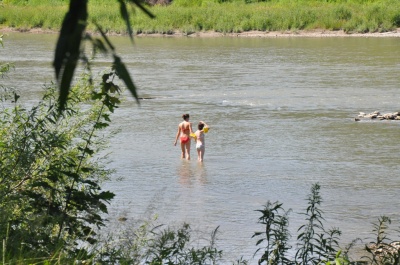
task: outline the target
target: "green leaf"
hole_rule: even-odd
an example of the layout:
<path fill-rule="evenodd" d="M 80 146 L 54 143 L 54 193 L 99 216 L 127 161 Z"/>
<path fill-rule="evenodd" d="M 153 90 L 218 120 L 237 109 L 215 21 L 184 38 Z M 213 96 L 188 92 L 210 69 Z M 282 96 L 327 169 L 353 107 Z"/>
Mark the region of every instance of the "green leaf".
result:
<path fill-rule="evenodd" d="M 69 9 L 63 21 L 56 47 L 54 60 L 53 63 L 53 67 L 55 68 L 56 78 L 59 84 L 60 96 L 59 95 L 60 110 L 64 110 L 68 96 L 72 80 L 79 56 L 81 43 L 86 26 L 87 16 L 88 18 L 87 9 L 87 0 L 71 0 L 70 3 Z"/>
<path fill-rule="evenodd" d="M 111 119 L 109 117 L 111 116 L 107 114 L 102 114 L 102 116 L 104 119 L 105 120 L 109 122 L 111 122 Z"/>
<path fill-rule="evenodd" d="M 107 54 L 108 52 L 107 48 L 106 47 L 101 39 L 96 38 L 92 40 L 92 42 L 94 50 L 94 55 L 95 53 L 95 51 L 98 50 L 104 54 Z"/>
<path fill-rule="evenodd" d="M 138 90 L 137 89 L 132 80 L 130 76 L 128 71 L 125 66 L 122 62 L 120 58 L 116 55 L 114 55 L 114 66 L 117 74 L 125 83 L 127 87 L 136 100 L 137 103 L 140 104 L 136 90 Z"/>
<path fill-rule="evenodd" d="M 101 203 L 98 203 L 98 206 L 100 210 L 104 213 L 108 213 L 108 210 L 105 204 Z"/>
<path fill-rule="evenodd" d="M 124 0 L 119 0 L 120 6 L 120 12 L 122 17 L 125 21 L 127 28 L 128 33 L 131 40 L 132 42 L 133 40 L 133 32 L 131 27 L 129 14 L 127 10 L 126 5 Z"/>
<path fill-rule="evenodd" d="M 87 147 L 84 149 L 84 152 L 90 155 L 93 155 L 94 153 L 95 152 L 91 149 Z"/>
<path fill-rule="evenodd" d="M 103 31 L 101 26 L 96 22 L 94 22 L 94 23 L 96 27 L 100 33 L 102 37 L 103 37 L 110 49 L 114 52 L 115 48 L 114 47 L 106 35 L 104 31 Z"/>
<path fill-rule="evenodd" d="M 49 185 L 49 183 L 42 181 L 35 181 L 32 186 L 33 187 L 41 187 L 51 190 L 49 189 L 53 189 L 53 187 Z"/>
<path fill-rule="evenodd" d="M 265 240 L 263 239 L 261 239 L 257 241 L 256 246 L 257 246 Z"/>
<path fill-rule="evenodd" d="M 108 80 L 112 74 L 110 73 L 105 73 L 107 74 L 103 74 L 102 79 L 103 83 L 107 83 Z"/>
<path fill-rule="evenodd" d="M 102 98 L 102 93 L 93 93 L 91 98 L 93 99 L 91 100 L 97 100 Z"/>
<path fill-rule="evenodd" d="M 111 83 L 111 86 L 109 91 L 111 92 L 109 93 L 119 93 L 120 91 L 120 90 L 119 86 L 114 84 L 115 83 Z"/>
<path fill-rule="evenodd" d="M 82 166 L 81 171 L 86 173 L 89 172 L 93 171 L 93 168 L 87 167 L 83 167 Z"/>
<path fill-rule="evenodd" d="M 108 123 L 100 122 L 96 122 L 94 126 L 95 129 L 100 129 L 108 127 L 109 125 Z"/>
<path fill-rule="evenodd" d="M 86 239 L 89 243 L 93 245 L 98 242 L 98 240 L 94 238 L 90 237 L 87 237 Z"/>
<path fill-rule="evenodd" d="M 99 194 L 99 198 L 106 201 L 109 201 L 115 197 L 115 194 L 109 191 L 103 191 L 105 192 L 102 192 Z"/>
<path fill-rule="evenodd" d="M 81 182 L 84 182 L 82 183 L 88 184 L 94 188 L 99 189 L 99 185 L 95 182 L 91 180 L 85 180 Z"/>
<path fill-rule="evenodd" d="M 109 100 L 111 103 L 115 105 L 116 104 L 117 104 L 121 103 L 119 99 L 116 97 L 110 97 Z"/>

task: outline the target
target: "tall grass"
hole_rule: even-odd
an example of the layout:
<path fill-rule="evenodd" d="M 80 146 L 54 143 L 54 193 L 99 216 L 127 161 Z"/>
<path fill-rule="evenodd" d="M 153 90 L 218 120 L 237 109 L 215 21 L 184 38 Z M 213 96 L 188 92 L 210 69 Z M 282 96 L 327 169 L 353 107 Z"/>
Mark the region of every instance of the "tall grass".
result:
<path fill-rule="evenodd" d="M 380 32 L 389 31 L 400 26 L 400 1 L 394 0 L 353 0 L 349 1 L 339 0 L 324 1 L 312 0 L 274 0 L 268 1 L 250 0 L 174 0 L 170 6 L 147 7 L 157 18 L 151 19 L 137 9 L 133 11 L 132 22 L 135 33 L 169 33 L 178 32 L 189 33 L 207 31 L 213 31 L 226 33 L 256 30 L 261 31 L 312 30 L 316 29 L 333 30 L 343 30 L 347 32 Z M 22 0 L 4 0 L 1 2 L 0 26 L 21 29 L 41 28 L 45 29 L 58 30 L 68 6 L 68 0 L 34 0 L 30 1 Z M 126 27 L 120 15 L 117 1 L 91 0 L 89 4 L 89 21 L 95 21 L 100 22 L 106 32 L 126 33 Z M 88 30 L 95 30 L 94 24 L 88 24 Z"/>
<path fill-rule="evenodd" d="M 315 265 L 384 265 L 388 264 L 395 265 L 400 264 L 400 244 L 396 230 L 389 227 L 391 219 L 385 216 L 379 217 L 377 221 L 373 223 L 372 236 L 365 241 L 358 238 L 345 247 L 340 247 L 338 242 L 341 232 L 336 228 L 326 229 L 327 222 L 324 218 L 324 213 L 321 208 L 322 199 L 319 184 L 313 184 L 307 200 L 307 208 L 299 214 L 304 215 L 304 224 L 297 229 L 296 241 L 294 245 L 290 244 L 292 236 L 289 231 L 291 209 L 285 210 L 282 203 L 268 201 L 262 209 L 256 210 L 260 215 L 258 222 L 261 226 L 261 231 L 253 234 L 252 238 L 257 240 L 253 257 L 259 265 L 270 264 L 277 265 L 281 264 L 290 265 L 306 264 Z M 184 223 L 167 226 L 160 225 L 156 218 L 142 220 L 136 219 L 118 220 L 118 223 L 110 222 L 107 233 L 97 233 L 98 239 L 95 244 L 86 245 L 87 253 L 79 252 L 69 254 L 60 248 L 49 256 L 38 256 L 35 252 L 27 253 L 25 249 L 21 249 L 20 255 L 10 256 L 3 254 L 3 264 L 56 264 L 119 264 L 123 265 L 134 264 L 226 264 L 247 265 L 251 262 L 242 258 L 228 263 L 224 261 L 224 253 L 216 247 L 218 239 L 218 227 L 207 235 L 202 231 L 192 230 L 189 224 Z M 357 250 L 357 256 L 363 256 L 354 260 L 349 256 L 354 248 L 362 246 L 364 250 Z"/>

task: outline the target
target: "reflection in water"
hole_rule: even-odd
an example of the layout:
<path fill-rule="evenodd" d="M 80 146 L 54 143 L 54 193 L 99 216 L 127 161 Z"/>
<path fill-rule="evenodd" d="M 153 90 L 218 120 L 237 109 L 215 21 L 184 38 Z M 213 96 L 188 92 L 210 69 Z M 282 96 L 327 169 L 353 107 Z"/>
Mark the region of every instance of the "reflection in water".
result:
<path fill-rule="evenodd" d="M 178 171 L 179 179 L 179 183 L 185 186 L 191 187 L 192 186 L 194 182 L 198 182 L 202 184 L 206 184 L 207 182 L 207 175 L 206 166 L 202 163 L 198 163 L 196 160 L 196 166 L 194 166 L 192 161 L 182 160 L 180 165 L 177 170 Z"/>
<path fill-rule="evenodd" d="M 191 178 L 193 173 L 192 170 L 190 161 L 184 160 L 182 158 L 182 162 L 181 164 L 178 168 L 179 181 L 182 185 L 187 186 L 191 186 Z"/>
<path fill-rule="evenodd" d="M 206 184 L 207 182 L 207 172 L 206 167 L 204 163 L 204 162 L 202 163 L 197 163 L 196 178 L 201 184 Z"/>

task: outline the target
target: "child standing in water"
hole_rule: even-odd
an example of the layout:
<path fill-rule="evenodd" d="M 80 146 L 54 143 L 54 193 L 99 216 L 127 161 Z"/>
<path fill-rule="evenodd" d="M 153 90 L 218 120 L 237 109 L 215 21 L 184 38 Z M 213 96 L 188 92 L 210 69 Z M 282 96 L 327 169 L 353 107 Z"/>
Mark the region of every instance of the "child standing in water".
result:
<path fill-rule="evenodd" d="M 181 152 L 182 150 L 181 157 L 182 159 L 187 158 L 185 159 L 190 160 L 190 146 L 191 142 L 190 138 L 190 134 L 193 133 L 192 128 L 192 123 L 189 122 L 189 114 L 185 114 L 181 117 L 185 120 L 178 125 L 178 130 L 176 136 L 176 138 L 174 144 L 176 146 L 178 138 L 180 139 L 181 147 Z"/>
<path fill-rule="evenodd" d="M 201 162 L 203 161 L 205 150 L 205 133 L 207 133 L 209 129 L 209 127 L 205 122 L 201 121 L 200 121 L 198 125 L 198 129 L 195 133 L 196 144 L 196 148 L 198 155 L 198 161 Z"/>

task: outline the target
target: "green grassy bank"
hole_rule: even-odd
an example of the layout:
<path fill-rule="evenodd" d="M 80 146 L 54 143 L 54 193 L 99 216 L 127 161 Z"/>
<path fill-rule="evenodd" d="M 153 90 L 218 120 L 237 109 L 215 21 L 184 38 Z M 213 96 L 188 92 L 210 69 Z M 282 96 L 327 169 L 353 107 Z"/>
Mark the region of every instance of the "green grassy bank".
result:
<path fill-rule="evenodd" d="M 169 33 L 180 32 L 189 34 L 197 32 L 210 31 L 229 33 L 255 30 L 260 31 L 289 31 L 321 29 L 326 30 L 341 30 L 360 33 L 390 31 L 400 26 L 400 0 L 373 0 L 367 1 L 359 0 L 337 1 L 301 0 L 274 0 L 258 2 L 260 0 L 174 0 L 169 6 L 153 6 L 148 8 L 157 18 L 151 19 L 138 9 L 132 9 L 131 22 L 133 26 L 134 33 Z M 58 30 L 67 9 L 69 0 L 2 0 L 0 4 L 0 27 L 8 27 L 20 30 L 28 30 L 36 28 L 47 30 Z M 126 26 L 120 15 L 118 2 L 113 0 L 89 0 L 89 21 L 98 21 L 108 33 L 126 33 Z M 89 23 L 88 30 L 95 30 L 93 23 Z"/>

